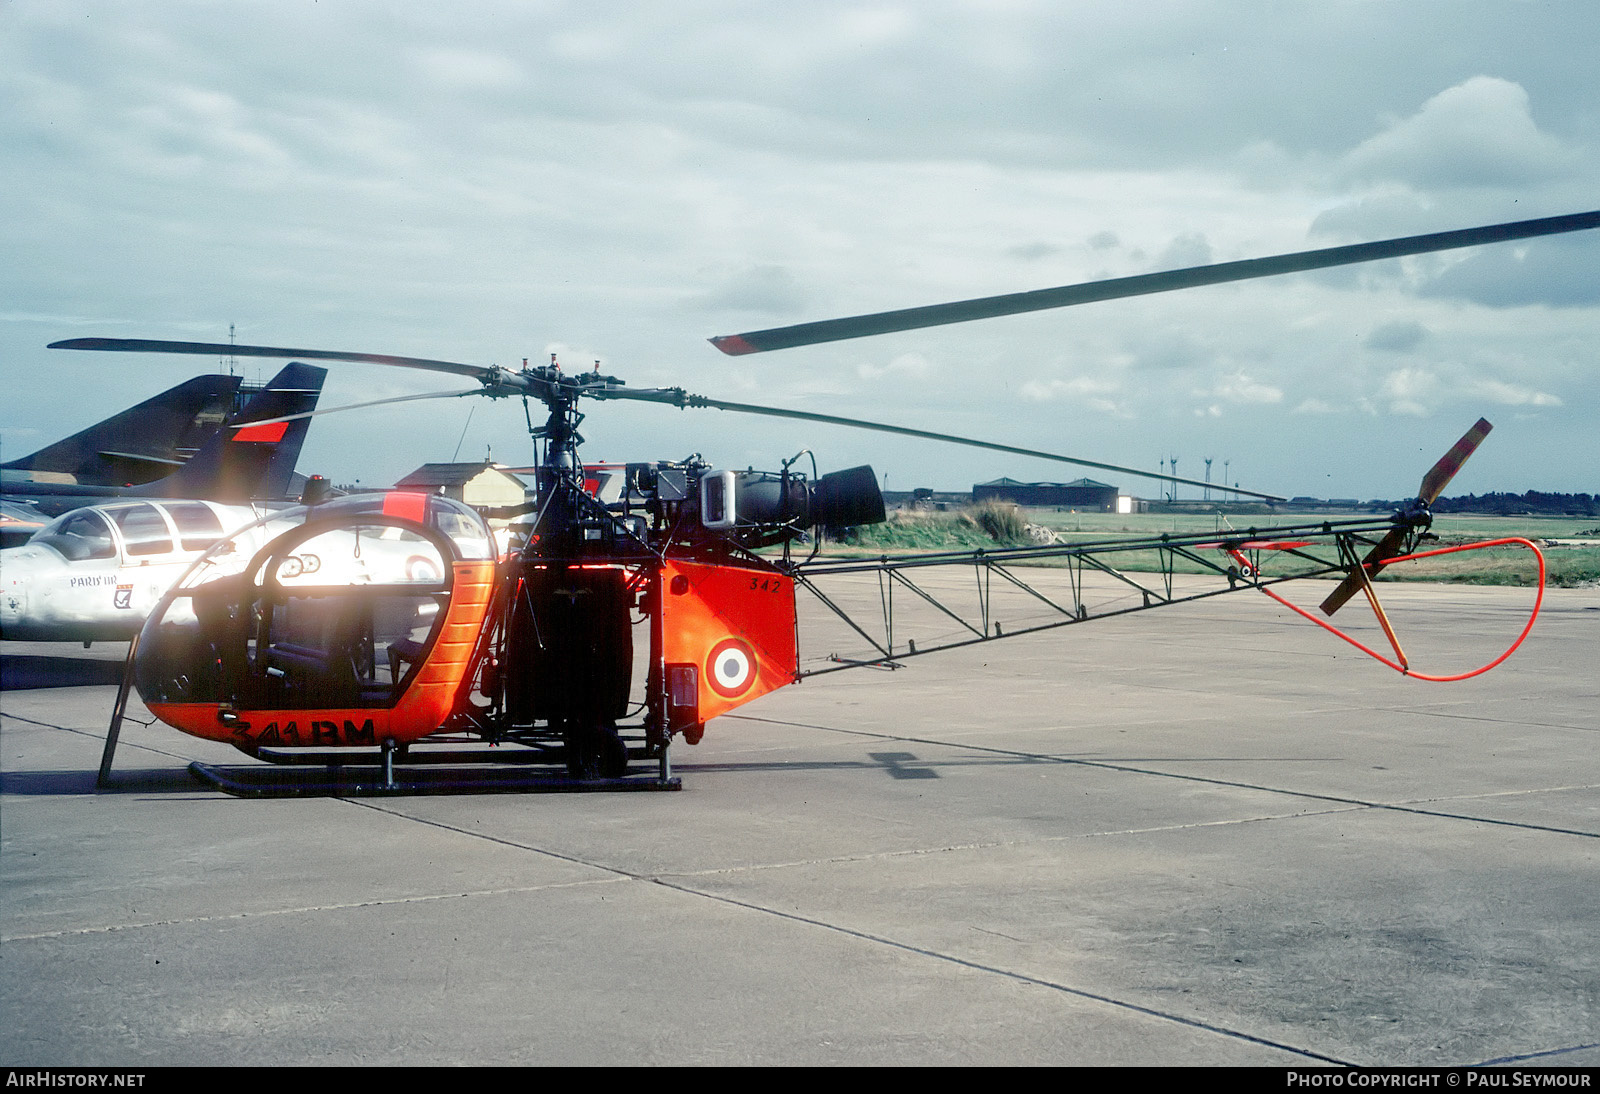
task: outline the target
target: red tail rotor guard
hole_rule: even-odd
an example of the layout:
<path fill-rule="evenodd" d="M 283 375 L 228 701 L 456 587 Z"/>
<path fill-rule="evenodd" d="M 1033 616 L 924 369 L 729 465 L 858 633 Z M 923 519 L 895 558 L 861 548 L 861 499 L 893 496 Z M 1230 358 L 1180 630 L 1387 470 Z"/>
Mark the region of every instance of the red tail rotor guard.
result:
<path fill-rule="evenodd" d="M 1386 567 L 1396 563 L 1500 546 L 1521 546 L 1532 552 L 1538 564 L 1538 578 L 1534 604 L 1527 622 L 1511 645 L 1491 661 L 1471 671 L 1448 675 L 1434 675 L 1413 671 L 1400 648 L 1370 584 L 1364 584 L 1374 611 L 1397 656 L 1393 660 L 1374 650 L 1325 620 L 1314 615 L 1264 585 L 1258 587 L 1261 592 L 1308 620 L 1337 636 L 1376 660 L 1408 677 L 1431 682 L 1454 682 L 1481 675 L 1505 661 L 1519 647 L 1530 632 L 1541 608 L 1546 576 L 1546 563 L 1542 552 L 1529 540 L 1518 537 L 1508 537 L 1391 557 L 1368 565 Z M 1249 563 L 1237 550 L 1228 553 L 1249 573 Z M 1355 572 L 1366 574 L 1364 569 Z"/>

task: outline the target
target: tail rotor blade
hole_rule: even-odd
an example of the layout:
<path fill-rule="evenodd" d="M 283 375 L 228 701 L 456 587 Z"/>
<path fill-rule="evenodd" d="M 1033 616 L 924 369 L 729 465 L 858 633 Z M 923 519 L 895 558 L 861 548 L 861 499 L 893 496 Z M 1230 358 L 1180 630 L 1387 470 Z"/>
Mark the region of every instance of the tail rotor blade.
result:
<path fill-rule="evenodd" d="M 1385 536 L 1368 554 L 1362 563 L 1362 570 L 1369 571 L 1379 563 L 1400 553 L 1408 531 L 1407 527 L 1396 525 Z M 1331 616 L 1361 590 L 1364 580 L 1362 571 L 1352 571 L 1319 606 L 1326 615 Z"/>
<path fill-rule="evenodd" d="M 1486 419 L 1480 418 L 1429 471 L 1422 481 L 1418 497 L 1431 507 L 1466 461 L 1487 436 L 1493 427 Z"/>
<path fill-rule="evenodd" d="M 1419 489 L 1418 500 L 1428 507 L 1432 505 L 1493 428 L 1486 419 L 1480 418 L 1425 475 Z M 1406 538 L 1407 528 L 1397 524 L 1368 554 L 1361 565 L 1370 573 L 1376 566 L 1400 553 Z M 1321 611 L 1331 616 L 1361 589 L 1364 576 L 1359 572 L 1351 572 L 1320 605 Z"/>

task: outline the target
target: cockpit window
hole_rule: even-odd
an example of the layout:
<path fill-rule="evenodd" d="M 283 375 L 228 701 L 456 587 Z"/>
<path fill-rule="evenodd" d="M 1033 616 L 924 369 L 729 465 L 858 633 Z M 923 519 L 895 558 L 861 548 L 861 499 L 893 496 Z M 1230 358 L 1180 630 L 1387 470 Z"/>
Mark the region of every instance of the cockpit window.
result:
<path fill-rule="evenodd" d="M 244 710 L 365 709 L 392 707 L 420 670 L 445 618 L 454 581 L 449 541 L 436 532 L 401 525 L 381 515 L 354 513 L 344 519 L 281 533 L 245 563 L 237 550 L 227 556 L 208 554 L 202 562 L 165 598 L 143 632 L 136 669 L 139 689 L 148 702 L 225 702 Z"/>
<path fill-rule="evenodd" d="M 302 540 L 292 551 L 270 561 L 273 581 L 287 588 L 338 585 L 369 585 L 434 584 L 443 581 L 449 572 L 449 562 L 431 541 L 414 531 L 380 524 L 350 523 Z"/>
<path fill-rule="evenodd" d="M 172 535 L 162 515 L 154 506 L 146 503 L 109 510 L 122 533 L 128 555 L 135 556 L 169 553 L 174 550 Z"/>
<path fill-rule="evenodd" d="M 250 672 L 242 682 L 240 699 L 246 707 L 283 709 L 374 708 L 392 706 L 422 662 L 449 597 L 447 589 L 408 595 L 404 589 L 368 586 L 330 590 L 324 595 L 307 595 L 286 589 L 279 597 L 263 596 L 250 606 L 255 632 L 248 635 Z"/>
<path fill-rule="evenodd" d="M 439 530 L 452 539 L 464 558 L 493 558 L 492 540 L 480 515 L 466 507 L 446 498 L 435 498 L 434 502 L 433 523 Z"/>
<path fill-rule="evenodd" d="M 436 495 L 368 494 L 270 513 L 217 541 L 164 597 L 142 631 L 136 663 L 136 682 L 147 703 L 225 703 L 239 710 L 354 710 L 393 707 L 416 680 L 444 629 L 461 560 L 493 560 L 493 543 L 487 523 L 470 508 Z"/>
<path fill-rule="evenodd" d="M 36 535 L 30 542 L 52 547 L 69 561 L 114 558 L 116 553 L 110 527 L 100 514 L 92 510 L 84 510 L 64 515 Z"/>
<path fill-rule="evenodd" d="M 209 506 L 195 502 L 180 502 L 167 504 L 167 510 L 178 530 L 182 551 L 197 551 L 205 549 L 222 537 L 223 529 L 219 518 Z"/>

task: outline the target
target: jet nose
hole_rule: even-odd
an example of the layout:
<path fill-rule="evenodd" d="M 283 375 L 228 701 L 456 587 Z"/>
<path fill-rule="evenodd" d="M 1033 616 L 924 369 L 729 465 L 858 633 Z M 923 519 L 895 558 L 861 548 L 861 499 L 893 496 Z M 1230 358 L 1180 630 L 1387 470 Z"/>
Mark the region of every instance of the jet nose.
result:
<path fill-rule="evenodd" d="M 28 587 L 21 575 L 16 573 L 17 568 L 8 562 L 0 571 L 0 638 L 15 628 L 26 615 L 28 595 Z"/>
<path fill-rule="evenodd" d="M 0 637 L 21 637 L 32 621 L 29 612 L 30 600 L 37 610 L 44 593 L 42 583 L 53 576 L 59 578 L 66 567 L 59 557 L 46 549 L 24 546 L 0 551 Z"/>

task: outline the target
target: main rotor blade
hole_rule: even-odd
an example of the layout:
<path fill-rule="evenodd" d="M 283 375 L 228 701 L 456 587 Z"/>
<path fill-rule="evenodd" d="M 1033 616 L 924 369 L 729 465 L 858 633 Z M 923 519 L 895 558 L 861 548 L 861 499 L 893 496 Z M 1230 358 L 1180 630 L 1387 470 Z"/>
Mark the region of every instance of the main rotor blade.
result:
<path fill-rule="evenodd" d="M 741 355 L 1095 302 L 1244 280 L 1600 227 L 1600 211 L 1589 212 L 1435 233 L 1090 282 L 1067 286 L 821 321 L 710 338 L 711 343 L 726 354 Z"/>
<path fill-rule="evenodd" d="M 664 403 L 682 408 L 705 407 L 735 412 L 816 422 L 888 433 L 1065 463 L 1163 481 L 1222 490 L 1230 493 L 1272 501 L 1285 501 L 1284 497 L 1107 463 L 1081 459 L 1048 452 L 935 432 L 846 417 L 726 401 L 688 393 L 680 389 L 642 389 L 609 388 L 589 393 L 592 398 L 606 399 L 613 398 Z"/>
<path fill-rule="evenodd" d="M 77 338 L 52 343 L 46 348 L 117 352 L 188 354 L 223 357 L 230 356 L 330 360 L 372 363 L 450 373 L 487 381 L 496 374 L 492 368 L 461 363 L 409 357 L 365 353 L 160 340 L 97 338 Z"/>
<path fill-rule="evenodd" d="M 235 424 L 232 428 L 242 428 L 279 423 L 387 404 L 430 399 L 455 398 L 483 394 L 481 387 L 453 392 L 435 392 L 388 398 L 315 410 L 274 418 Z"/>

